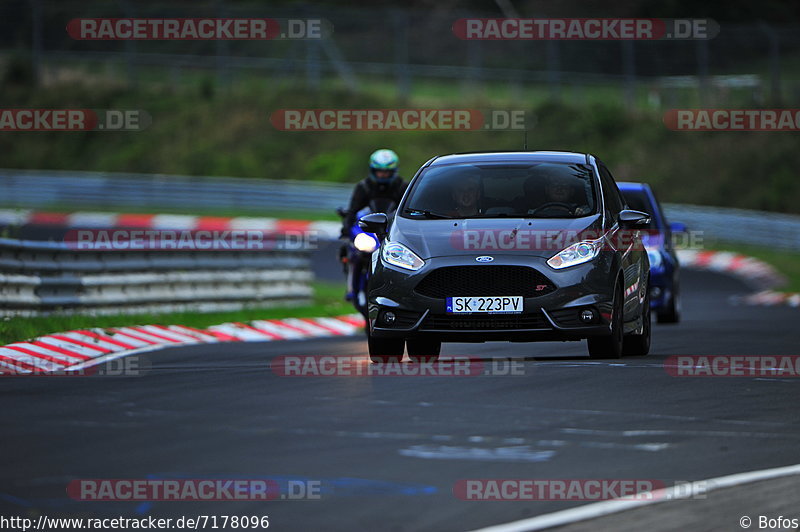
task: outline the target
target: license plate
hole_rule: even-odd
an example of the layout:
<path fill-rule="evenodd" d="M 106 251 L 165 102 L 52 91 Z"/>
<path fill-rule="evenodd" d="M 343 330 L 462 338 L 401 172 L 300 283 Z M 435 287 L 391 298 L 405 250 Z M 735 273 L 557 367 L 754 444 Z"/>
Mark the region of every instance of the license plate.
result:
<path fill-rule="evenodd" d="M 506 296 L 490 297 L 486 296 L 474 297 L 468 297 L 450 297 L 446 298 L 446 312 L 451 314 L 470 313 L 505 314 L 521 313 L 523 310 L 523 296 Z"/>

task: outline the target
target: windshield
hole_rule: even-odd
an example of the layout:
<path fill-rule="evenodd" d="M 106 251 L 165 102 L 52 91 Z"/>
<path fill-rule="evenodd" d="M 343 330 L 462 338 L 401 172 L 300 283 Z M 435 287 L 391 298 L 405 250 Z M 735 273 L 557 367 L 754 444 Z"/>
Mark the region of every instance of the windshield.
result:
<path fill-rule="evenodd" d="M 583 164 L 543 163 L 527 164 L 521 165 L 481 165 L 463 164 L 432 167 L 425 170 L 417 180 L 401 214 L 405 217 L 436 218 L 482 218 L 505 217 L 560 218 L 575 218 L 595 213 L 596 207 L 592 168 Z"/>

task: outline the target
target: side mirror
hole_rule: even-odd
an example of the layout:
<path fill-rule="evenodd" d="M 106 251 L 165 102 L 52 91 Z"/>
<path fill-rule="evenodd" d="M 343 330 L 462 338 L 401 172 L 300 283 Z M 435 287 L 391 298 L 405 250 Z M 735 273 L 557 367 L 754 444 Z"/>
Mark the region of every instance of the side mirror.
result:
<path fill-rule="evenodd" d="M 626 209 L 621 211 L 619 214 L 619 222 L 621 227 L 629 229 L 639 229 L 645 227 L 650 223 L 651 219 L 649 214 L 639 211 Z"/>
<path fill-rule="evenodd" d="M 370 233 L 374 233 L 381 237 L 386 234 L 388 222 L 388 218 L 386 214 L 382 213 L 373 213 L 368 215 L 363 216 L 358 222 L 359 227 L 365 231 Z"/>
<path fill-rule="evenodd" d="M 670 224 L 670 228 L 671 232 L 676 233 L 683 233 L 688 231 L 686 224 L 679 222 L 673 222 L 671 223 Z"/>

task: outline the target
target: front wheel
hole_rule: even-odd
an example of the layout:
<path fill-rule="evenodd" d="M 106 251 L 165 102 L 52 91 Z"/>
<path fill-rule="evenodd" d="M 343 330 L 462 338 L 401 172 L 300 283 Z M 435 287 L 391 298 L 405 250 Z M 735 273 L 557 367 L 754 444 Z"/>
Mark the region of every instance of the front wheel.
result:
<path fill-rule="evenodd" d="M 409 358 L 414 362 L 418 363 L 427 362 L 435 362 L 439 357 L 441 349 L 441 341 L 436 340 L 416 339 L 408 339 L 406 342 Z"/>
<path fill-rule="evenodd" d="M 368 330 L 367 334 L 368 340 L 368 348 L 369 356 L 372 362 L 379 363 L 399 362 L 403 356 L 405 344 L 403 338 L 374 338 Z"/>
<path fill-rule="evenodd" d="M 662 324 L 665 323 L 678 323 L 680 320 L 680 298 L 678 285 L 675 284 L 669 301 L 665 309 L 658 311 L 656 315 L 658 323 Z"/>
<path fill-rule="evenodd" d="M 587 341 L 589 354 L 592 359 L 618 359 L 622 357 L 623 343 L 623 296 L 617 288 L 612 306 L 611 334 L 607 336 L 602 336 L 590 337 Z"/>
<path fill-rule="evenodd" d="M 623 354 L 628 355 L 636 355 L 643 356 L 648 354 L 651 346 L 651 314 L 649 292 L 648 290 L 643 303 L 642 316 L 642 333 L 638 334 L 630 335 L 624 338 L 623 345 Z"/>

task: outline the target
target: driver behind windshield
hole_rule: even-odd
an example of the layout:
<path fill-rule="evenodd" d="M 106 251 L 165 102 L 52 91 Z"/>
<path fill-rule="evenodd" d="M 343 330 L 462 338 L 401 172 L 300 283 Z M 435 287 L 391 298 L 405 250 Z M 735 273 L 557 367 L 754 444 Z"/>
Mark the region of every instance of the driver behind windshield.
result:
<path fill-rule="evenodd" d="M 580 193 L 576 190 L 578 183 L 576 179 L 556 172 L 552 170 L 545 170 L 527 178 L 523 185 L 524 194 L 515 201 L 518 212 L 541 215 L 559 215 L 567 213 L 573 216 L 583 216 L 591 213 L 591 207 L 587 204 L 586 195 Z"/>

